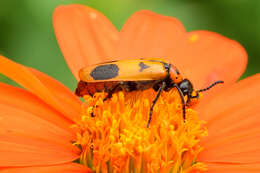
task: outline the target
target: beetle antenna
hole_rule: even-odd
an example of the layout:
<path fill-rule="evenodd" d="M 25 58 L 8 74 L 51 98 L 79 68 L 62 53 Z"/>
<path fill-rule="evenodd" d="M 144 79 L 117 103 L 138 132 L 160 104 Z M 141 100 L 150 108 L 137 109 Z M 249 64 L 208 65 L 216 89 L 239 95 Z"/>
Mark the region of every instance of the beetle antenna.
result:
<path fill-rule="evenodd" d="M 197 90 L 197 93 L 206 91 L 213 87 L 214 86 L 221 83 L 223 83 L 225 82 L 220 80 L 218 81 L 217 81 L 213 83 L 209 86 L 208 87 L 203 89 Z"/>

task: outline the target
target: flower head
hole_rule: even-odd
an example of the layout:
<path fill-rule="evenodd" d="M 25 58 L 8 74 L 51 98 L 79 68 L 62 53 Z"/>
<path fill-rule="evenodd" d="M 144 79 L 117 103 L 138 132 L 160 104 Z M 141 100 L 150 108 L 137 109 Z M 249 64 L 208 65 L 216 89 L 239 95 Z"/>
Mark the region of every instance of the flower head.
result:
<path fill-rule="evenodd" d="M 206 31 L 200 31 L 186 32 L 179 21 L 171 17 L 161 16 L 149 11 L 141 11 L 133 14 L 119 33 L 104 15 L 93 9 L 79 5 L 59 6 L 54 13 L 54 27 L 58 42 L 71 70 L 78 80 L 78 70 L 85 66 L 108 60 L 144 57 L 157 57 L 166 59 L 179 68 L 183 75 L 193 82 L 195 88 L 201 88 L 216 80 L 225 80 L 225 86 L 219 89 L 213 89 L 207 93 L 199 100 L 197 105 L 190 106 L 187 110 L 187 119 L 183 122 L 180 96 L 176 90 L 162 93 L 155 107 L 150 128 L 146 128 L 148 113 L 156 92 L 149 90 L 134 93 L 120 92 L 113 95 L 111 99 L 104 102 L 105 93 L 96 93 L 94 97 L 84 96 L 84 102 L 80 101 L 73 93 L 57 81 L 38 71 L 13 62 L 0 55 L 0 72 L 20 84 L 24 89 L 14 87 L 4 84 L 0 84 L 0 105 L 1 109 L 0 118 L 0 172 L 16 173 L 20 172 L 49 173 L 67 172 L 168 172 L 259 172 L 260 168 L 259 104 L 258 100 L 260 84 L 260 78 L 259 74 L 239 82 L 235 83 L 246 67 L 247 56 L 243 48 L 236 42 L 214 33 Z"/>
<path fill-rule="evenodd" d="M 184 123 L 182 116 L 182 106 L 179 94 L 175 89 L 167 93 L 163 93 L 157 103 L 154 109 L 152 122 L 149 129 L 146 126 L 150 109 L 155 93 L 154 91 L 148 90 L 138 93 L 127 93 L 121 92 L 114 94 L 111 100 L 103 102 L 104 94 L 97 93 L 94 97 L 86 96 L 83 108 L 82 119 L 73 126 L 78 131 L 76 145 L 81 145 L 82 151 L 80 161 L 84 164 L 99 172 L 100 168 L 104 173 L 107 170 L 122 172 L 155 172 L 159 170 L 162 172 L 174 172 L 191 170 L 195 167 L 204 170 L 204 165 L 196 161 L 197 155 L 203 148 L 198 144 L 201 138 L 207 135 L 207 131 L 202 122 L 198 120 L 197 113 L 191 109 L 187 109 L 187 116 Z M 94 108 L 94 117 L 91 116 Z"/>

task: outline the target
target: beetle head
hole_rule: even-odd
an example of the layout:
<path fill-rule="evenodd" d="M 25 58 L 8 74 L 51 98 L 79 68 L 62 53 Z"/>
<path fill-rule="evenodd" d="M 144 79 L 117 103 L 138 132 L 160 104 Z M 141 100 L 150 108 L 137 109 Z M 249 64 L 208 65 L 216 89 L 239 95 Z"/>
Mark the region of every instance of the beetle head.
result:
<path fill-rule="evenodd" d="M 182 80 L 179 84 L 178 82 L 178 86 L 182 92 L 185 97 L 187 95 L 189 97 L 191 96 L 193 91 L 194 91 L 192 83 L 187 79 Z"/>
<path fill-rule="evenodd" d="M 213 83 L 209 86 L 205 88 L 198 90 L 194 91 L 192 83 L 187 79 L 182 80 L 179 84 L 178 82 L 178 85 L 179 89 L 181 90 L 184 96 L 188 95 L 188 99 L 187 102 L 188 102 L 192 101 L 190 100 L 196 98 L 196 100 L 199 96 L 199 93 L 202 92 L 206 91 L 210 89 L 216 85 L 221 83 L 225 83 L 224 82 L 220 80 L 221 81 L 217 81 Z"/>
<path fill-rule="evenodd" d="M 178 82 L 178 85 L 181 90 L 183 94 L 183 95 L 187 95 L 191 94 L 193 90 L 193 86 L 191 82 L 187 79 L 182 80 L 179 84 Z"/>

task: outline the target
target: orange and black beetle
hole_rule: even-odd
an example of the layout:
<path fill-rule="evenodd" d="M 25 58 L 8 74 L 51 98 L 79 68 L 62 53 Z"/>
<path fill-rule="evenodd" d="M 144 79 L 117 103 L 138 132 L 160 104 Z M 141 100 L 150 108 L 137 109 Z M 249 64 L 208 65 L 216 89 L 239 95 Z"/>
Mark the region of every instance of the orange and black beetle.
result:
<path fill-rule="evenodd" d="M 82 68 L 79 73 L 80 80 L 78 84 L 77 88 L 75 92 L 77 96 L 92 95 L 97 92 L 101 92 L 104 91 L 108 93 L 107 97 L 104 100 L 111 98 L 112 94 L 121 90 L 128 92 L 140 90 L 145 90 L 151 88 L 158 92 L 150 109 L 149 117 L 147 126 L 148 128 L 152 117 L 153 108 L 159 97 L 162 91 L 168 91 L 173 88 L 176 88 L 181 96 L 183 108 L 183 117 L 185 120 L 185 107 L 192 99 L 196 99 L 199 97 L 199 93 L 207 90 L 219 83 L 223 83 L 223 81 L 217 81 L 205 89 L 194 91 L 192 83 L 188 79 L 184 79 L 176 67 L 169 63 L 161 59 L 134 59 L 130 60 L 123 60 L 106 62 L 99 64 L 87 67 Z M 183 99 L 186 95 L 188 100 Z M 195 92 L 195 95 L 192 93 Z"/>

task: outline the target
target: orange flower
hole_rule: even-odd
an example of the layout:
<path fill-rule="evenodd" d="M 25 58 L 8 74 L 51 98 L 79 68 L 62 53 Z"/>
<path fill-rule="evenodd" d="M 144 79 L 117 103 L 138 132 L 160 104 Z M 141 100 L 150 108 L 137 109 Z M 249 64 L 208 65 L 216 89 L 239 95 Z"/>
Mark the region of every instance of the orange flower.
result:
<path fill-rule="evenodd" d="M 197 172 L 224 173 L 260 172 L 260 154 L 259 101 L 260 76 L 259 74 L 235 83 L 245 69 L 247 61 L 247 55 L 243 48 L 236 42 L 212 32 L 202 31 L 186 32 L 179 21 L 171 17 L 160 16 L 149 11 L 141 11 L 134 14 L 127 22 L 119 33 L 107 19 L 96 10 L 80 5 L 59 6 L 54 13 L 54 26 L 58 41 L 65 58 L 74 75 L 78 80 L 78 71 L 83 66 L 108 60 L 144 57 L 157 57 L 167 59 L 179 68 L 183 75 L 191 80 L 196 88 L 201 88 L 216 80 L 225 80 L 225 85 L 211 90 L 201 99 L 196 107 L 187 109 L 187 122 L 182 122 L 180 114 L 180 100 L 175 90 L 163 94 L 154 110 L 153 119 L 149 129 L 145 128 L 149 109 L 154 93 L 150 90 L 140 93 L 131 94 L 122 92 L 115 94 L 110 101 L 102 102 L 103 93 L 98 94 L 93 98 L 85 95 L 86 102 L 82 103 L 73 93 L 57 81 L 38 71 L 15 63 L 0 55 L 0 72 L 12 79 L 26 89 L 22 89 L 0 83 L 0 105 L 1 109 L 0 118 L 0 172 L 16 173 L 21 172 L 37 173 L 92 172 L 87 166 L 96 171 L 109 172 L 117 171 L 124 172 L 131 170 L 138 172 Z M 90 118 L 92 108 L 97 105 L 94 118 Z"/>

